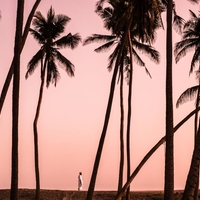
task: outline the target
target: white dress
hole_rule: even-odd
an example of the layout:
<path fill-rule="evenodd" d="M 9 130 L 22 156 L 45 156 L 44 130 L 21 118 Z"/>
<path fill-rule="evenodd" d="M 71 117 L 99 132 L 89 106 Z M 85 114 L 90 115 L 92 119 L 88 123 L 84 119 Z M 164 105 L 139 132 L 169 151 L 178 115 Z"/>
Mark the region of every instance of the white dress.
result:
<path fill-rule="evenodd" d="M 82 175 L 79 174 L 78 177 L 78 190 L 82 190 L 83 182 Z"/>

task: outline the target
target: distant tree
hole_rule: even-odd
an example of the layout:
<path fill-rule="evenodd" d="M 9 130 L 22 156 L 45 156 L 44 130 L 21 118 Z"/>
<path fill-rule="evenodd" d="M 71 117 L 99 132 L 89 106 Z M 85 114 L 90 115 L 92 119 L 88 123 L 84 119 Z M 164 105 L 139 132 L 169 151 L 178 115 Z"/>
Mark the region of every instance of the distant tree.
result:
<path fill-rule="evenodd" d="M 19 111 L 19 99 L 20 79 L 20 60 L 22 41 L 22 29 L 23 25 L 24 5 L 24 0 L 18 0 L 17 7 L 16 28 L 15 36 L 14 53 L 14 61 L 13 59 L 14 67 L 13 90 L 12 97 L 12 163 L 11 178 L 11 182 L 10 199 L 14 200 L 18 200 L 18 131 Z"/>
<path fill-rule="evenodd" d="M 28 69 L 26 74 L 26 78 L 33 73 L 38 65 L 39 63 L 41 66 L 41 76 L 40 74 L 41 82 L 39 96 L 36 112 L 33 125 L 34 135 L 35 164 L 36 186 L 36 199 L 38 200 L 40 196 L 40 183 L 39 168 L 38 145 L 38 135 L 37 124 L 38 122 L 43 93 L 44 83 L 46 82 L 47 88 L 51 82 L 56 86 L 57 81 L 60 76 L 58 69 L 57 61 L 62 65 L 67 73 L 70 77 L 74 76 L 74 65 L 64 56 L 59 52 L 60 48 L 68 47 L 72 49 L 76 48 L 81 40 L 81 36 L 77 33 L 73 35 L 71 33 L 58 39 L 58 38 L 64 31 L 66 25 L 71 19 L 65 15 L 56 15 L 52 7 L 48 11 L 46 19 L 39 11 L 34 15 L 33 24 L 33 30 L 31 27 L 30 31 L 33 36 L 41 46 L 38 52 L 31 59 L 28 64 Z"/>

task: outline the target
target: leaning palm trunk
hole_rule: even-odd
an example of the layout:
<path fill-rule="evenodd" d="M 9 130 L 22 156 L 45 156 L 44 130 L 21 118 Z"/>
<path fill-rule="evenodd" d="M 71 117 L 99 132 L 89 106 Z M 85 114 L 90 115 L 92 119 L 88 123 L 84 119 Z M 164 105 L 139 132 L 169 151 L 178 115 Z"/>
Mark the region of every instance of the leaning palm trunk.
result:
<path fill-rule="evenodd" d="M 117 195 L 115 199 L 116 200 L 121 200 L 122 197 L 131 183 L 139 172 L 140 170 L 148 160 L 153 154 L 166 140 L 166 136 L 164 136 L 153 146 L 151 150 L 147 153 L 139 164 L 129 178 L 120 191 Z M 194 110 L 189 114 L 174 127 L 173 131 L 174 133 L 188 120 L 197 112 L 200 110 L 200 108 L 199 106 L 197 110 Z"/>
<path fill-rule="evenodd" d="M 123 71 L 123 55 L 121 60 L 120 75 L 120 110 L 121 114 L 120 131 L 120 163 L 119 172 L 118 189 L 118 193 L 121 189 L 123 184 L 123 177 L 124 161 L 124 108 L 123 91 L 123 81 L 124 83 L 123 78 L 124 80 Z"/>
<path fill-rule="evenodd" d="M 94 189 L 96 181 L 97 174 L 100 161 L 101 155 L 103 148 L 105 138 L 109 121 L 110 117 L 111 110 L 112 106 L 112 103 L 114 94 L 116 79 L 118 70 L 118 66 L 116 63 L 113 74 L 110 89 L 110 93 L 107 108 L 105 117 L 104 124 L 101 136 L 99 143 L 98 149 L 97 152 L 93 169 L 92 176 L 90 182 L 89 188 L 87 194 L 87 200 L 92 200 L 93 198 Z"/>
<path fill-rule="evenodd" d="M 36 200 L 39 200 L 40 198 L 40 182 L 39 165 L 39 158 L 38 141 L 38 133 L 37 126 L 40 110 L 41 105 L 42 101 L 43 92 L 45 79 L 45 75 L 46 63 L 45 61 L 44 67 L 45 66 L 41 74 L 41 84 L 40 89 L 38 102 L 36 112 L 34 121 L 33 125 L 34 135 L 34 142 L 35 164 L 35 169 L 36 187 Z M 41 63 L 42 65 L 42 60 Z"/>
<path fill-rule="evenodd" d="M 122 38 L 122 42 L 120 50 L 116 61 L 114 70 L 111 82 L 110 91 L 107 107 L 106 112 L 103 129 L 101 135 L 97 152 L 93 169 L 92 175 L 89 186 L 86 199 L 88 200 L 92 200 L 95 186 L 98 169 L 100 161 L 101 155 L 103 148 L 105 138 L 109 121 L 110 117 L 111 110 L 112 106 L 112 102 L 113 100 L 115 87 L 117 74 L 119 66 L 119 65 L 122 55 L 123 49 L 124 51 L 125 42 L 127 38 L 127 33 L 130 27 L 132 20 L 130 20 L 129 24 L 127 27 L 126 33 L 124 34 Z"/>
<path fill-rule="evenodd" d="M 174 198 L 174 149 L 173 128 L 173 94 L 172 89 L 173 91 L 172 80 L 172 0 L 168 0 L 167 7 L 167 37 L 166 62 L 167 60 L 166 67 L 166 143 L 165 164 L 165 175 L 164 196 L 164 200 L 173 200 Z"/>
<path fill-rule="evenodd" d="M 183 200 L 194 200 L 195 191 L 198 183 L 199 175 L 198 177 L 199 173 L 200 155 L 200 128 L 199 126 L 195 142 L 195 147 L 193 153 L 192 160 L 189 172 L 186 183 L 185 189 L 183 195 Z"/>
<path fill-rule="evenodd" d="M 127 127 L 127 180 L 129 179 L 131 171 L 131 166 L 130 149 L 130 135 L 131 121 L 132 103 L 131 105 L 132 97 L 132 77 L 133 69 L 132 52 L 132 45 L 130 33 L 130 29 L 128 32 L 128 40 L 130 56 L 130 68 L 129 83 L 128 100 L 128 110 Z M 130 185 L 127 189 L 126 196 L 126 200 L 130 200 Z"/>
<path fill-rule="evenodd" d="M 16 29 L 15 36 L 14 57 L 14 62 L 13 60 L 14 66 L 14 75 L 13 84 L 12 105 L 12 160 L 11 179 L 11 183 L 10 198 L 13 200 L 18 200 L 18 131 L 19 111 L 19 99 L 20 79 L 20 59 L 21 51 L 20 51 L 22 44 L 22 29 L 23 25 L 24 5 L 24 0 L 18 0 L 17 6 L 17 10 Z"/>
<path fill-rule="evenodd" d="M 2 110 L 2 109 L 9 86 L 12 78 L 14 65 L 14 57 L 13 59 L 10 67 L 5 81 L 3 87 L 0 98 L 0 115 Z M 19 49 L 20 54 L 21 53 L 25 43 L 26 39 L 28 35 L 29 30 L 32 19 L 36 9 L 37 9 L 38 6 L 41 1 L 42 0 L 36 0 L 36 1 L 30 13 L 25 26 L 23 35 L 22 36 L 22 42 L 21 49 Z"/>

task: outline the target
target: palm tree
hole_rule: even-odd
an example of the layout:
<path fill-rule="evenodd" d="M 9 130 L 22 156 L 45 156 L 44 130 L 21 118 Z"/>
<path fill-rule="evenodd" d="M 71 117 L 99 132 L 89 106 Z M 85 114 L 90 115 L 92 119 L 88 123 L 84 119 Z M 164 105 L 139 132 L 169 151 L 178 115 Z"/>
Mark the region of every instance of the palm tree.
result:
<path fill-rule="evenodd" d="M 95 41 L 105 40 L 104 41 L 112 40 L 112 44 L 114 43 L 114 37 L 120 37 L 120 45 L 118 49 L 114 51 L 114 52 L 110 58 L 113 58 L 113 54 L 115 59 L 110 59 L 113 61 L 108 64 L 115 62 L 115 66 L 111 83 L 109 99 L 103 128 L 97 152 L 96 159 L 94 164 L 93 171 L 88 192 L 87 199 L 92 199 L 97 173 L 102 150 L 105 137 L 109 120 L 112 103 L 113 96 L 114 92 L 116 77 L 118 71 L 118 67 L 122 56 L 123 49 L 127 46 L 128 34 L 128 30 L 131 28 L 133 16 L 132 13 L 133 5 L 127 1 L 128 2 L 120 1 L 107 1 L 111 6 L 104 9 L 105 12 L 100 12 L 100 15 L 104 20 L 105 27 L 109 30 L 112 30 L 112 36 L 102 38 L 102 36 L 97 34 L 90 38 L 86 40 L 87 43 Z M 100 0 L 102 1 L 97 2 L 97 10 L 100 11 L 102 10 L 102 5 L 105 1 L 104 0 Z M 144 41 L 148 41 L 150 37 L 151 39 L 154 37 L 145 35 L 142 37 L 141 31 L 140 29 L 139 39 L 141 36 Z M 98 51 L 106 48 L 111 45 L 109 42 L 104 45 L 98 48 Z M 133 27 L 137 34 L 139 29 L 136 23 Z M 152 25 L 157 28 L 153 22 Z M 135 56 L 138 57 L 137 53 Z M 148 19 L 149 16 L 145 18 Z"/>
<path fill-rule="evenodd" d="M 15 35 L 14 56 L 14 77 L 13 81 L 12 108 L 12 166 L 11 179 L 11 183 L 10 198 L 13 200 L 18 200 L 18 135 L 19 107 L 19 97 L 20 77 L 20 59 L 21 51 L 20 51 L 22 44 L 22 30 L 23 24 L 24 4 L 24 0 L 18 0 L 17 6 L 17 10 L 16 29 Z"/>
<path fill-rule="evenodd" d="M 39 11 L 34 15 L 33 24 L 34 29 L 30 29 L 30 31 L 33 36 L 38 42 L 41 46 L 38 52 L 31 59 L 28 64 L 28 69 L 26 74 L 26 78 L 34 72 L 39 63 L 41 64 L 41 82 L 38 102 L 34 121 L 33 125 L 34 133 L 34 139 L 35 161 L 36 188 L 36 199 L 39 199 L 40 183 L 39 169 L 38 146 L 38 135 L 37 124 L 39 116 L 42 99 L 44 85 L 46 76 L 46 86 L 48 87 L 51 82 L 56 86 L 57 81 L 60 76 L 56 62 L 57 61 L 63 65 L 65 70 L 70 77 L 74 75 L 74 65 L 65 57 L 59 52 L 60 48 L 68 47 L 72 49 L 78 46 L 78 45 L 81 40 L 81 36 L 77 33 L 73 35 L 70 32 L 68 35 L 64 36 L 59 39 L 58 38 L 64 31 L 65 26 L 71 19 L 65 15 L 56 15 L 52 7 L 48 11 L 46 19 Z"/>
<path fill-rule="evenodd" d="M 7 75 L 6 79 L 4 83 L 4 85 L 1 92 L 0 101 L 0 115 L 2 110 L 2 109 L 9 86 L 12 78 L 14 65 L 14 61 L 13 59 Z M 22 44 L 20 52 L 22 51 L 27 37 L 28 35 L 29 30 L 32 19 L 35 12 L 38 6 L 41 1 L 42 0 L 36 0 L 34 5 L 33 6 L 33 7 L 28 17 L 24 30 L 22 37 Z"/>
<path fill-rule="evenodd" d="M 182 41 L 178 42 L 175 46 L 176 62 L 177 62 L 184 56 L 185 56 L 188 51 L 189 50 L 193 49 L 195 50 L 191 63 L 190 70 L 190 74 L 193 72 L 195 67 L 197 63 L 200 64 L 199 61 L 200 51 L 199 46 L 200 42 L 199 44 L 200 33 L 199 35 L 200 27 L 200 17 L 190 10 L 190 13 L 191 17 L 186 23 L 184 27 L 184 33 L 183 31 Z M 178 106 L 185 101 L 192 97 L 196 94 L 196 109 L 198 108 L 199 104 L 200 84 L 200 79 L 199 74 L 200 66 L 197 72 L 198 86 L 195 86 L 187 89 L 180 97 L 177 102 L 177 106 Z M 194 139 L 196 140 L 197 135 L 198 123 L 198 113 L 197 111 L 195 115 L 194 126 Z M 193 195 L 195 199 L 198 199 L 198 193 L 199 183 L 197 183 L 196 187 L 196 191 Z M 186 184 L 186 185 L 190 184 L 188 182 L 191 179 L 188 179 Z M 187 189 L 184 194 L 185 198 L 186 197 Z M 198 143 L 194 142 L 195 145 L 198 145 Z M 197 177 L 199 177 L 199 173 L 198 171 Z M 190 169 L 193 170 L 192 166 Z"/>

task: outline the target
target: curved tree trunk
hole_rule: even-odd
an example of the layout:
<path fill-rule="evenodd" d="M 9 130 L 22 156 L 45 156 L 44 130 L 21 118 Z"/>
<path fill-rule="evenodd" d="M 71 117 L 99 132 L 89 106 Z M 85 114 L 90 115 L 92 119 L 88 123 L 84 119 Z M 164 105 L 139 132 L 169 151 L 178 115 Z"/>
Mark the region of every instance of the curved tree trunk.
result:
<path fill-rule="evenodd" d="M 120 110 L 121 114 L 120 131 L 120 163 L 119 172 L 118 189 L 118 193 L 121 189 L 123 184 L 123 179 L 124 163 L 124 108 L 123 91 L 124 74 L 123 69 L 123 55 L 121 60 L 120 75 Z"/>
<path fill-rule="evenodd" d="M 2 110 L 2 109 L 9 86 L 12 78 L 14 65 L 14 57 L 13 59 L 10 67 L 5 81 L 1 92 L 0 101 L 0 115 Z M 30 25 L 36 9 L 37 9 L 38 6 L 41 1 L 42 0 L 36 0 L 36 1 L 30 13 L 25 26 L 24 31 L 22 38 L 22 44 L 20 49 L 19 50 L 20 54 L 21 53 L 23 48 L 29 31 Z"/>
<path fill-rule="evenodd" d="M 13 90 L 12 99 L 12 162 L 11 179 L 11 183 L 10 198 L 13 200 L 18 200 L 18 125 L 19 117 L 18 119 L 19 113 L 19 100 L 20 80 L 20 59 L 21 51 L 20 51 L 22 44 L 22 30 L 23 24 L 24 4 L 24 0 L 18 0 L 17 7 L 17 12 L 16 27 L 15 38 L 14 55 L 14 59 L 13 63 L 14 69 Z"/>
<path fill-rule="evenodd" d="M 183 200 L 194 200 L 195 192 L 198 183 L 199 175 L 198 177 L 199 173 L 200 155 L 200 127 L 199 127 L 196 138 L 195 143 L 195 147 L 193 153 L 192 160 L 190 168 L 187 179 L 185 189 L 183 195 Z"/>
<path fill-rule="evenodd" d="M 98 169 L 102 152 L 105 138 L 109 121 L 110 117 L 111 110 L 114 93 L 116 80 L 118 70 L 120 62 L 122 55 L 123 50 L 125 45 L 125 41 L 127 37 L 125 33 L 122 39 L 122 43 L 121 48 L 118 55 L 115 66 L 111 82 L 110 91 L 107 107 L 106 112 L 103 128 L 100 139 L 98 147 L 94 165 L 93 168 L 92 176 L 90 181 L 89 188 L 88 190 L 86 199 L 88 200 L 92 200 L 95 186 Z"/>
<path fill-rule="evenodd" d="M 172 70 L 172 0 L 168 0 L 167 7 L 167 36 L 166 63 L 166 113 L 166 143 L 165 164 L 165 176 L 164 195 L 164 200 L 173 200 L 174 198 L 174 149 L 173 128 L 173 97 Z"/>
<path fill-rule="evenodd" d="M 140 170 L 148 160 L 153 154 L 166 140 L 166 136 L 165 136 L 161 138 L 144 157 L 142 160 L 131 175 L 128 180 L 120 191 L 117 195 L 115 199 L 116 200 L 121 200 L 122 197 L 131 183 L 139 172 Z M 173 131 L 174 133 L 188 120 L 197 112 L 200 110 L 200 108 L 199 106 L 197 110 L 194 110 L 189 114 L 175 126 Z"/>
<path fill-rule="evenodd" d="M 116 80 L 118 69 L 118 65 L 115 65 L 115 69 L 114 70 L 112 79 L 110 89 L 110 93 L 108 102 L 107 107 L 104 123 L 103 129 L 101 135 L 97 152 L 94 165 L 93 168 L 92 176 L 90 181 L 89 188 L 87 194 L 87 200 L 92 200 L 94 191 L 98 169 L 103 148 L 105 138 L 109 121 L 110 117 L 111 107 L 112 109 L 112 104 L 114 93 Z"/>
<path fill-rule="evenodd" d="M 131 164 L 130 147 L 130 134 L 131 122 L 132 104 L 131 105 L 132 99 L 132 78 L 133 68 L 132 51 L 132 45 L 130 33 L 130 29 L 128 32 L 128 40 L 130 56 L 130 72 L 129 83 L 128 100 L 128 110 L 127 127 L 127 180 L 129 179 L 131 171 Z M 130 200 L 130 185 L 127 189 L 126 196 L 126 200 Z"/>

